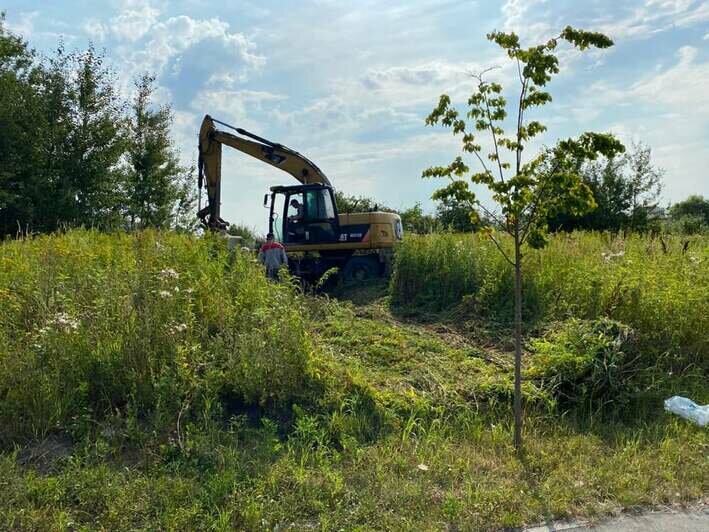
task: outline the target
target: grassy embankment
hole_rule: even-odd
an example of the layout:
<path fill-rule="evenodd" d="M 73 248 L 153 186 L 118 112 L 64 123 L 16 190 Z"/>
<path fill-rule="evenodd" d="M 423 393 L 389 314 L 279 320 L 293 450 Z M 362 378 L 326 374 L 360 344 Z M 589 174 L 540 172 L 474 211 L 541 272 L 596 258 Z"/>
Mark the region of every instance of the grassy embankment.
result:
<path fill-rule="evenodd" d="M 629 506 L 684 503 L 707 495 L 707 431 L 661 413 L 661 398 L 671 391 L 709 402 L 706 377 L 709 288 L 707 239 L 693 239 L 683 254 L 680 241 L 669 242 L 666 254 L 659 242 L 635 238 L 621 243 L 586 234 L 557 238 L 547 250 L 532 253 L 526 291 L 534 339 L 530 338 L 526 365 L 527 447 L 521 458 L 511 448 L 509 401 L 511 378 L 505 328 L 509 318 L 509 272 L 486 243 L 454 236 L 410 237 L 399 251 L 391 292 L 396 313 L 392 316 L 385 298 L 359 305 L 302 295 L 288 284 L 271 285 L 245 254 L 227 255 L 219 241 L 148 232 L 135 236 L 109 236 L 81 231 L 1 245 L 0 251 L 0 525 L 3 529 L 152 528 L 212 529 L 317 528 L 499 528 L 575 514 L 595 516 Z M 425 323 L 395 317 L 424 309 L 429 313 Z"/>

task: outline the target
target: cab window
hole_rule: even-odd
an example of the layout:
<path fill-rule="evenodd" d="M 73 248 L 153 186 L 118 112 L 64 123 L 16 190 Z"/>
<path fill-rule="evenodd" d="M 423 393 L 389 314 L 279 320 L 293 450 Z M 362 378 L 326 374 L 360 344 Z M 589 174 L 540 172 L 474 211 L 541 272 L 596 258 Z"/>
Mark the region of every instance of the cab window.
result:
<path fill-rule="evenodd" d="M 305 218 L 308 220 L 331 220 L 335 218 L 335 212 L 331 196 L 329 190 L 314 190 L 306 192 L 306 209 Z"/>

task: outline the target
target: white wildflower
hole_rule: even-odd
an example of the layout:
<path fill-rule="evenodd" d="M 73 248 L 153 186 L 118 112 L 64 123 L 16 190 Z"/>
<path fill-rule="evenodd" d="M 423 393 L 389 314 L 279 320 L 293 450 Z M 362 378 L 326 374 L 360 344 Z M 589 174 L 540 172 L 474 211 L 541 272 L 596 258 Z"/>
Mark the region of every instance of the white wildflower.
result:
<path fill-rule="evenodd" d="M 625 251 L 618 251 L 620 252 L 612 253 L 602 253 L 602 256 L 605 261 L 605 262 L 609 262 L 614 259 L 616 258 L 623 257 L 625 253 L 623 252 Z"/>
<path fill-rule="evenodd" d="M 172 295 L 172 293 L 166 290 L 160 290 L 158 293 L 159 296 L 166 299 L 171 297 Z"/>
<path fill-rule="evenodd" d="M 186 323 L 179 323 L 181 324 L 177 324 L 170 327 L 170 330 L 172 334 L 178 334 L 186 331 L 188 327 Z"/>
<path fill-rule="evenodd" d="M 66 313 L 60 311 L 47 321 L 46 325 L 38 331 L 40 335 L 45 335 L 51 331 L 49 330 L 55 330 L 65 332 L 72 332 L 78 330 L 79 326 L 79 321 L 73 318 Z"/>
<path fill-rule="evenodd" d="M 429 468 L 426 464 L 420 463 L 422 464 L 418 464 L 417 468 L 422 471 L 428 471 L 429 469 Z"/>
<path fill-rule="evenodd" d="M 165 268 L 159 272 L 159 275 L 162 280 L 169 280 L 178 279 L 179 277 L 179 273 L 173 269 L 171 268 Z"/>

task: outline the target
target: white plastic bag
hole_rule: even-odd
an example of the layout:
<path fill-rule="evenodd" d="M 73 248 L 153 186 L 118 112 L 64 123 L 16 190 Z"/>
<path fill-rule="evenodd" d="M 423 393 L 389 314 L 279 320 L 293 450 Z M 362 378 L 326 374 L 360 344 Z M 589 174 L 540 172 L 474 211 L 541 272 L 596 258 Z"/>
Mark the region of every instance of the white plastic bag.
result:
<path fill-rule="evenodd" d="M 665 410 L 680 416 L 693 422 L 699 426 L 703 427 L 709 424 L 709 405 L 698 405 L 689 399 L 679 396 L 674 396 L 664 401 L 664 406 Z"/>

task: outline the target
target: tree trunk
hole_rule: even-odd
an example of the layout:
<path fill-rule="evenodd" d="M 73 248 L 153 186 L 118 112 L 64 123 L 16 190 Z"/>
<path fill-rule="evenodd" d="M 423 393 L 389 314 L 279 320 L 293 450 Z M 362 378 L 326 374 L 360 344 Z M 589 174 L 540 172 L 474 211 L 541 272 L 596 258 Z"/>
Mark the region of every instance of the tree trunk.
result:
<path fill-rule="evenodd" d="M 521 274 L 521 263 L 522 259 L 520 238 L 519 223 L 516 223 L 514 232 L 515 254 L 515 292 L 514 296 L 515 300 L 514 325 L 515 331 L 515 366 L 514 399 L 514 445 L 516 450 L 521 450 L 522 446 L 522 402 L 521 379 L 522 339 L 522 297 Z"/>

